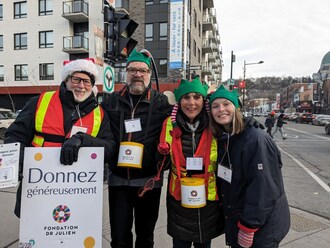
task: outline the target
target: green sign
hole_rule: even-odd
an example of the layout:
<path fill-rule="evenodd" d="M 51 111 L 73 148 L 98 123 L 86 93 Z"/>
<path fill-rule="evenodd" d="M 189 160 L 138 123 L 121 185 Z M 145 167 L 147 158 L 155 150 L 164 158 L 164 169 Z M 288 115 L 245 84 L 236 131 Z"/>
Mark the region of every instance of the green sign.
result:
<path fill-rule="evenodd" d="M 104 68 L 103 83 L 103 92 L 105 92 L 110 93 L 114 91 L 115 77 L 114 72 L 114 68 L 106 64 L 105 64 Z"/>

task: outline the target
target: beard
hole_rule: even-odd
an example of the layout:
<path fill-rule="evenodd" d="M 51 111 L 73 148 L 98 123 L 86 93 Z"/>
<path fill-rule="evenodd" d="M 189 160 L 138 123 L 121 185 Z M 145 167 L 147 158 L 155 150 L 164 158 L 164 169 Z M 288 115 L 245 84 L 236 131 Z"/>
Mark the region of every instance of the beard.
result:
<path fill-rule="evenodd" d="M 131 94 L 133 94 L 138 95 L 143 93 L 146 88 L 146 86 L 143 80 L 141 79 L 132 79 L 131 83 L 129 85 L 129 89 Z"/>

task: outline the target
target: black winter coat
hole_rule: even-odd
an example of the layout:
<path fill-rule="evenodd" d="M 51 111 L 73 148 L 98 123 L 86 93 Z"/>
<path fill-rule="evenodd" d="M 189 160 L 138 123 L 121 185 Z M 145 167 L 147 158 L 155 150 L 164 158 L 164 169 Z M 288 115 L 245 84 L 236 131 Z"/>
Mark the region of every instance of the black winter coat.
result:
<path fill-rule="evenodd" d="M 148 89 L 142 94 L 141 99 L 136 105 L 134 109 L 130 101 L 126 85 L 121 91 L 106 95 L 102 103 L 103 108 L 105 109 L 109 116 L 112 130 L 114 134 L 116 142 L 118 145 L 123 141 L 128 141 L 128 134 L 125 130 L 124 121 L 129 120 L 133 118 L 133 108 L 134 110 L 134 118 L 139 118 L 141 123 L 142 131 L 135 132 L 131 133 L 131 140 L 129 141 L 140 143 L 144 145 L 144 151 L 142 165 L 142 169 L 130 169 L 119 167 L 117 165 L 119 146 L 116 152 L 114 159 L 110 165 L 111 172 L 116 175 L 126 179 L 135 179 L 153 176 L 157 174 L 157 148 L 162 127 L 163 122 L 171 113 L 173 106 L 169 104 L 167 96 L 152 89 Z"/>
<path fill-rule="evenodd" d="M 26 104 L 12 125 L 8 128 L 4 142 L 5 143 L 9 143 L 20 142 L 21 146 L 20 163 L 20 176 L 23 171 L 24 148 L 33 146 L 31 145 L 35 132 L 35 114 L 39 97 L 39 95 L 30 99 Z M 75 106 L 74 101 L 74 97 L 72 92 L 66 89 L 66 85 L 63 81 L 60 87 L 60 94 L 59 94 L 62 105 L 64 121 L 64 127 L 65 133 L 69 133 L 74 123 L 81 117 L 78 116 L 84 116 L 94 110 L 98 105 L 93 93 L 84 101 Z M 116 148 L 116 144 L 114 140 L 114 137 L 110 129 L 110 125 L 109 118 L 105 112 L 98 135 L 95 138 L 89 135 L 84 135 L 81 146 L 84 147 L 105 147 L 105 155 L 104 159 L 106 163 L 109 163 L 114 155 Z M 19 218 L 20 214 L 20 186 L 17 195 L 17 200 L 15 209 L 15 213 Z"/>
<path fill-rule="evenodd" d="M 225 148 L 227 144 L 228 134 L 224 134 L 218 141 L 218 162 L 222 161 L 223 166 L 229 167 L 228 156 L 229 155 L 232 166 L 232 177 L 231 184 L 220 178 L 220 192 L 223 203 L 226 222 L 225 223 L 226 243 L 230 246 L 237 247 L 238 222 L 249 228 L 255 229 L 258 228 L 254 235 L 253 244 L 253 248 L 267 248 L 276 247 L 289 231 L 290 223 L 290 215 L 281 172 L 282 164 L 280 152 L 271 137 L 260 128 L 246 128 L 241 134 L 230 136 L 229 141 L 228 154 L 225 153 Z"/>
<path fill-rule="evenodd" d="M 168 221 L 167 226 L 167 231 L 169 235 L 175 239 L 203 243 L 216 237 L 223 233 L 224 220 L 222 207 L 219 200 L 217 201 L 207 201 L 206 207 L 198 208 L 186 208 L 182 206 L 180 201 L 175 200 L 175 198 L 168 193 L 166 201 L 167 207 L 167 216 Z M 195 144 L 193 144 L 193 134 L 181 115 L 181 111 L 178 112 L 177 117 L 177 123 L 182 132 L 181 140 L 184 157 L 193 157 L 193 145 L 197 148 L 204 129 L 208 127 L 208 117 L 204 108 L 197 119 L 201 121 L 195 132 Z M 187 171 L 188 174 L 200 174 L 204 171 Z"/>

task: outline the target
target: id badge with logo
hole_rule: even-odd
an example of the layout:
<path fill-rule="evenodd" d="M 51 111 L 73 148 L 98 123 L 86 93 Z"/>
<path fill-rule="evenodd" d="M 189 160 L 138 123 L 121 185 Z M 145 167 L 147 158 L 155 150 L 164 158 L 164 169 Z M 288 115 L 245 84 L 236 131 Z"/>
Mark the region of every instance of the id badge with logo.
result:
<path fill-rule="evenodd" d="M 218 164 L 218 169 L 217 173 L 218 177 L 219 177 L 224 180 L 230 183 L 231 183 L 232 177 L 232 169 L 226 167 L 220 164 Z"/>
<path fill-rule="evenodd" d="M 203 168 L 203 158 L 201 157 L 187 157 L 186 160 L 186 169 L 189 170 L 202 170 Z"/>
<path fill-rule="evenodd" d="M 85 127 L 77 126 L 73 126 L 71 131 L 70 136 L 71 137 L 75 134 L 79 132 L 85 133 L 87 132 L 87 128 Z"/>
<path fill-rule="evenodd" d="M 137 118 L 135 119 L 125 120 L 125 125 L 126 133 L 128 133 L 137 132 L 142 130 L 140 119 L 141 118 Z"/>

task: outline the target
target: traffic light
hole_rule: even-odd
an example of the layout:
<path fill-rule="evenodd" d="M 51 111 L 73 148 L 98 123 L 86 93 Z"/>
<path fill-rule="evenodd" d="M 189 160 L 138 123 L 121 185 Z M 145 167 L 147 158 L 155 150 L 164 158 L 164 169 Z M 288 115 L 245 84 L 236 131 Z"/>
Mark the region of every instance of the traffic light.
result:
<path fill-rule="evenodd" d="M 104 3 L 104 26 L 105 48 L 105 52 L 104 57 L 109 60 L 116 61 L 120 60 L 129 56 L 137 44 L 137 41 L 132 38 L 131 37 L 138 26 L 138 25 L 134 20 L 130 19 L 127 13 L 123 12 L 116 12 L 114 8 L 106 3 L 108 2 L 106 0 Z"/>
<path fill-rule="evenodd" d="M 129 18 L 127 14 L 123 13 L 116 13 L 117 25 L 117 32 L 118 36 L 117 43 L 118 54 L 123 57 L 128 57 L 129 55 L 133 50 L 137 44 L 138 42 L 132 38 L 131 37 L 138 26 L 138 24 L 133 20 Z"/>
<path fill-rule="evenodd" d="M 115 57 L 116 55 L 115 49 L 116 37 L 116 33 L 115 28 L 116 24 L 115 15 L 115 9 L 111 6 L 105 4 L 104 7 L 104 13 L 103 11 L 104 17 L 104 28 L 105 48 L 105 58 L 109 58 L 110 59 Z"/>

